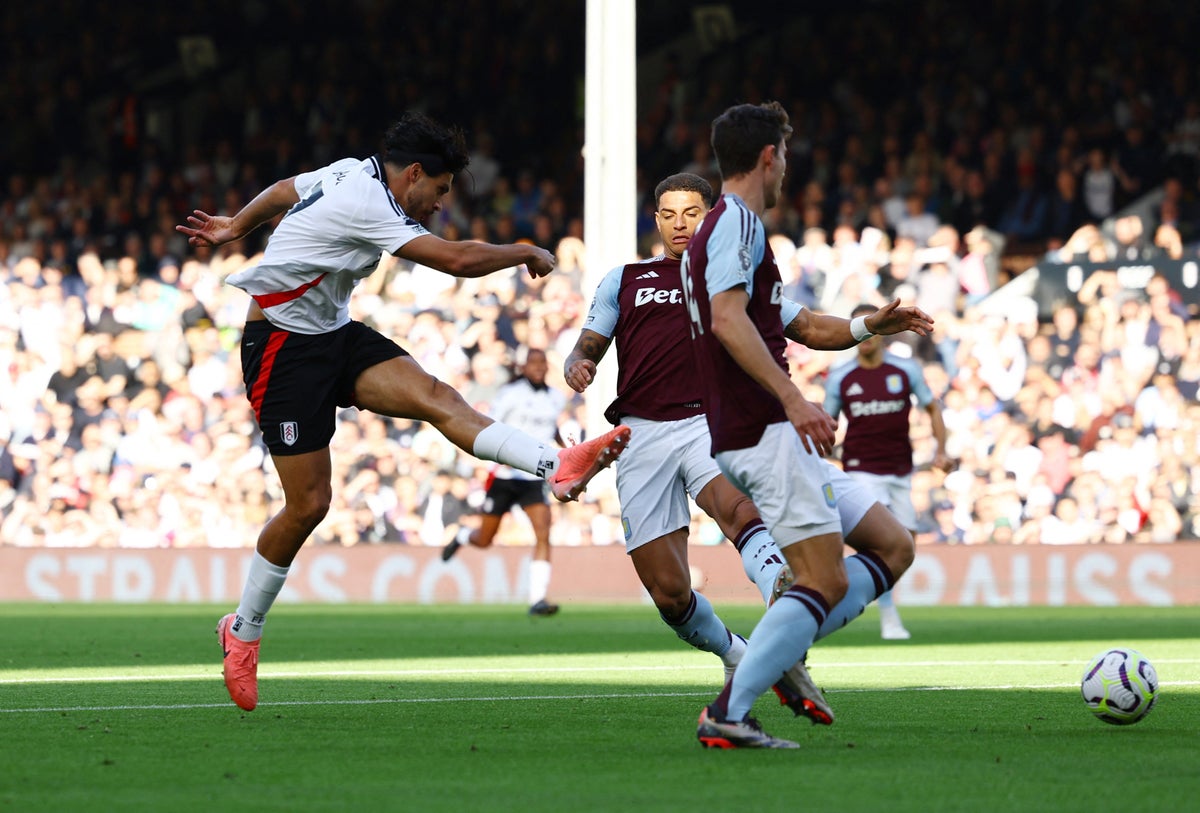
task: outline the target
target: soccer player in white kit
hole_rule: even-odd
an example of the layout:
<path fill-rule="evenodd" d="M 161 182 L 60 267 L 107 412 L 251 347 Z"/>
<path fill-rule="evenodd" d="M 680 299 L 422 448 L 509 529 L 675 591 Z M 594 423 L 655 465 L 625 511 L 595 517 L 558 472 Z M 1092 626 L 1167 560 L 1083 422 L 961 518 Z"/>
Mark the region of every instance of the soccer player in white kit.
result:
<path fill-rule="evenodd" d="M 490 547 L 504 515 L 519 506 L 528 518 L 534 533 L 535 548 L 528 571 L 529 615 L 546 616 L 557 614 L 559 606 L 547 599 L 551 575 L 550 546 L 551 513 L 545 480 L 509 466 L 498 465 L 490 474 L 479 527 L 474 529 L 463 527 L 443 549 L 441 560 L 448 562 L 464 544 L 481 548 Z M 529 348 L 521 368 L 522 375 L 498 389 L 489 409 L 490 416 L 545 442 L 565 445 L 559 433 L 559 423 L 566 405 L 566 395 L 547 384 L 548 361 L 544 349 Z"/>
<path fill-rule="evenodd" d="M 610 422 L 630 425 L 633 438 L 615 470 L 627 552 L 642 582 L 666 624 L 686 643 L 719 656 L 730 676 L 746 649 L 745 640 L 729 631 L 706 598 L 692 589 L 687 558 L 690 496 L 716 522 L 742 555 L 743 569 L 769 602 L 784 562 L 752 501 L 723 476 L 711 454 L 711 440 L 701 398 L 703 390 L 693 359 L 688 315 L 682 301 L 680 260 L 689 240 L 712 204 L 713 192 L 707 180 L 685 172 L 665 178 L 655 189 L 656 221 L 665 250 L 662 256 L 613 268 L 599 284 L 579 339 L 563 365 L 566 382 L 581 393 L 593 382 L 597 364 L 615 341 L 618 365 L 617 397 L 605 413 Z M 781 312 L 787 337 L 819 349 L 843 349 L 854 345 L 847 319 L 812 313 L 787 300 Z M 819 722 L 831 721 L 807 694 L 816 692 L 801 660 L 776 683 L 775 691 L 792 710 Z M 928 317 L 916 308 L 901 308 L 894 302 L 874 314 L 875 329 L 890 333 L 929 326 Z M 845 528 L 851 534 L 867 503 Z"/>
<path fill-rule="evenodd" d="M 284 490 L 285 505 L 261 531 L 238 608 L 220 620 L 217 631 L 224 655 L 224 677 L 231 699 L 247 711 L 258 705 L 257 667 L 263 623 L 299 550 L 330 508 L 332 467 L 329 450 L 337 407 L 351 405 L 383 415 L 427 421 L 463 451 L 544 477 L 558 500 L 574 500 L 592 477 L 620 454 L 630 435 L 626 426 L 580 445 L 560 450 L 474 411 L 454 389 L 430 375 L 399 345 L 349 316 L 349 299 L 356 285 L 375 270 L 384 251 L 457 277 L 476 277 L 523 263 L 535 278 L 551 273 L 555 256 L 536 246 L 447 241 L 429 233 L 420 223 L 439 210 L 454 178 L 470 160 L 461 130 L 441 125 L 424 114 L 409 112 L 386 131 L 382 152 L 364 160 L 346 158 L 320 169 L 275 182 L 231 217 L 196 211 L 178 228 L 193 246 L 216 246 L 237 240 L 281 214 L 259 265 L 231 274 L 226 280 L 251 296 L 241 349 L 245 389 Z"/>
<path fill-rule="evenodd" d="M 798 744 L 768 735 L 749 714 L 753 703 L 821 637 L 840 629 L 894 583 L 913 561 L 913 538 L 884 507 L 873 501 L 841 471 L 824 459 L 834 445 L 836 424 L 819 406 L 808 401 L 789 377 L 781 312 L 781 281 L 760 214 L 775 205 L 781 193 L 791 126 L 781 104 L 732 106 L 713 122 L 712 142 L 722 177 L 722 195 L 689 243 L 683 262 L 684 297 L 691 321 L 694 356 L 700 380 L 705 383 L 704 402 L 715 458 L 725 476 L 753 499 L 796 580 L 764 613 L 730 682 L 700 714 L 696 736 L 705 747 L 796 748 Z M 857 317 L 846 325 L 851 338 L 857 342 L 873 332 L 871 317 Z M 843 560 L 844 528 L 850 527 L 861 537 L 857 553 Z"/>

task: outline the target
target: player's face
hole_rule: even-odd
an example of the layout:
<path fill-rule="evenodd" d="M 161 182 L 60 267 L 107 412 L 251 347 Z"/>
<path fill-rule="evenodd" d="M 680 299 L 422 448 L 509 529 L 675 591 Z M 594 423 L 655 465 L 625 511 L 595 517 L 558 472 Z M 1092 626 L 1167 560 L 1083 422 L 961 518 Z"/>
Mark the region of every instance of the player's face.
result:
<path fill-rule="evenodd" d="M 545 354 L 539 351 L 530 351 L 523 369 L 524 376 L 534 384 L 539 386 L 544 384 L 548 368 L 548 362 Z"/>
<path fill-rule="evenodd" d="M 661 196 L 658 209 L 655 214 L 656 223 L 662 239 L 666 256 L 672 259 L 680 259 L 689 240 L 707 212 L 703 198 L 698 192 L 688 191 L 668 191 Z"/>
<path fill-rule="evenodd" d="M 449 172 L 434 176 L 423 173 L 409 188 L 402 205 L 406 214 L 418 222 L 423 222 L 442 208 L 442 200 L 451 188 L 453 175 Z"/>
<path fill-rule="evenodd" d="M 783 180 L 786 171 L 787 153 L 786 143 L 782 138 L 776 146 L 774 156 L 765 179 L 764 198 L 765 209 L 769 209 L 775 206 L 781 197 Z"/>
<path fill-rule="evenodd" d="M 860 357 L 871 359 L 881 352 L 883 347 L 883 341 L 881 336 L 877 335 L 873 335 L 868 337 L 858 344 L 858 353 Z"/>

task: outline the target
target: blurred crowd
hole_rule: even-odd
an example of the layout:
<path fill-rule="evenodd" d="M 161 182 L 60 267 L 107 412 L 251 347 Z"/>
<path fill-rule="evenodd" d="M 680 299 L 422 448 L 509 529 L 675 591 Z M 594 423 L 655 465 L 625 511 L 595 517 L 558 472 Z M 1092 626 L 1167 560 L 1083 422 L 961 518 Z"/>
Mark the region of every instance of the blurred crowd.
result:
<path fill-rule="evenodd" d="M 257 258 L 270 229 L 215 252 L 189 249 L 173 229 L 193 208 L 231 214 L 271 181 L 346 155 L 368 155 L 394 111 L 417 106 L 467 129 L 473 162 L 430 229 L 450 239 L 531 240 L 558 253 L 559 271 L 535 282 L 515 270 L 463 282 L 387 259 L 354 297 L 355 315 L 398 340 L 420 363 L 482 409 L 513 372 L 522 346 L 547 348 L 554 387 L 585 315 L 581 142 L 582 9 L 509 0 L 462 3 L 461 25 L 438 20 L 407 52 L 389 46 L 388 4 L 361 3 L 361 19 L 335 15 L 331 2 L 304 10 L 338 22 L 325 31 L 297 10 L 272 18 L 254 4 L 225 4 L 233 24 L 211 33 L 213 64 L 138 93 L 129 75 L 167 75 L 178 58 L 171 15 L 83 11 L 54 39 L 27 38 L 11 47 L 9 65 L 36 64 L 35 81 L 5 81 L 0 103 L 30 126 L 7 128 L 0 164 L 0 544 L 31 546 L 250 546 L 282 499 L 243 392 L 237 347 L 247 300 L 222 279 Z M 707 141 L 709 121 L 730 102 L 780 98 L 794 118 L 786 196 L 766 219 L 789 296 L 816 310 L 846 316 L 855 304 L 899 297 L 936 317 L 935 336 L 899 338 L 892 349 L 918 357 L 943 404 L 956 471 L 936 473 L 929 426 L 913 413 L 921 543 L 1167 542 L 1200 535 L 1200 319 L 1194 295 L 1158 273 L 1132 288 L 1115 273 L 1116 263 L 1197 259 L 1200 80 L 1181 36 L 1200 13 L 1188 6 L 1160 12 L 1130 4 L 1062 3 L 1051 13 L 995 12 L 929 0 L 915 4 L 874 4 L 872 14 L 829 13 L 746 29 L 739 44 L 717 53 L 663 45 L 639 117 L 640 252 L 654 254 L 653 185 L 679 169 L 716 177 Z M 488 470 L 427 427 L 349 410 L 341 414 L 333 445 L 335 503 L 315 535 L 319 543 L 443 545 L 479 509 Z M 600 481 L 583 501 L 556 507 L 555 545 L 614 544 L 622 540 L 615 495 Z M 1018 272 L 1020 256 L 1092 268 L 1072 296 L 1052 306 L 996 292 Z M 791 346 L 793 372 L 819 400 L 824 373 L 839 356 Z M 8 32 L 56 23 L 51 3 L 2 11 Z M 573 399 L 563 434 L 581 438 L 586 430 L 582 399 Z M 556 39 L 534 35 L 564 14 L 578 31 Z M 503 529 L 500 543 L 527 544 L 520 517 Z M 719 543 L 716 526 L 696 519 L 694 541 Z M 260 47 L 255 36 L 268 27 L 287 48 Z"/>

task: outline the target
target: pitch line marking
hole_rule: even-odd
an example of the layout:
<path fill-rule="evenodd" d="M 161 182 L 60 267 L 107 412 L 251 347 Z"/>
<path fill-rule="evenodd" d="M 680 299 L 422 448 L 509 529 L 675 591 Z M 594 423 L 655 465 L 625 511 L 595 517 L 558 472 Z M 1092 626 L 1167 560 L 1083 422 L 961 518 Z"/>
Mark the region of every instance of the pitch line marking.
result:
<path fill-rule="evenodd" d="M 260 678 L 282 679 L 340 677 L 395 678 L 459 676 L 468 673 L 475 675 L 563 674 L 621 672 L 708 671 L 715 669 L 713 664 L 673 665 L 617 666 L 448 668 L 434 669 L 383 669 L 299 671 L 274 671 L 268 668 L 259 673 Z M 31 685 L 76 683 L 161 682 L 212 679 L 214 672 L 161 675 L 131 674 L 32 677 L 26 678 L 0 678 L 0 685 Z M 944 661 L 810 662 L 809 666 L 814 670 L 839 669 L 927 668 L 947 666 L 978 666 L 975 660 Z M 1075 667 L 1074 663 L 1057 660 L 996 660 L 988 663 L 998 666 L 1046 666 Z M 1154 664 L 1197 665 L 1200 659 L 1154 659 Z"/>

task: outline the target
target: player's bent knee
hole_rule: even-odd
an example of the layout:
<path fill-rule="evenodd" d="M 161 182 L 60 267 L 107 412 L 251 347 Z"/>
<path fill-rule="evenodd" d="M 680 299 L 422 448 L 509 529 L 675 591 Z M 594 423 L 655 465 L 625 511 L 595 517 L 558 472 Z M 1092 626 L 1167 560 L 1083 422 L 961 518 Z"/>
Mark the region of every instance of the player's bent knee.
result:
<path fill-rule="evenodd" d="M 849 585 L 844 568 L 840 573 L 823 581 L 821 589 L 821 593 L 831 608 L 837 604 L 844 598 L 848 591 Z"/>
<path fill-rule="evenodd" d="M 889 536 L 883 550 L 879 551 L 880 556 L 892 572 L 893 578 L 898 579 L 912 565 L 915 555 L 915 545 L 914 540 L 910 532 L 897 525 L 897 527 Z"/>
<path fill-rule="evenodd" d="M 328 491 L 305 492 L 299 499 L 294 499 L 288 502 L 287 508 L 299 522 L 314 528 L 325 518 L 330 509 L 332 498 Z"/>
<path fill-rule="evenodd" d="M 892 564 L 894 574 L 897 578 L 911 566 L 915 558 L 915 543 L 911 534 L 905 531 L 905 544 L 898 547 L 896 554 L 896 560 Z"/>
<path fill-rule="evenodd" d="M 431 378 L 432 384 L 430 391 L 429 406 L 436 411 L 448 416 L 455 416 L 464 412 L 475 412 L 459 392 L 449 385 L 436 378 Z"/>

